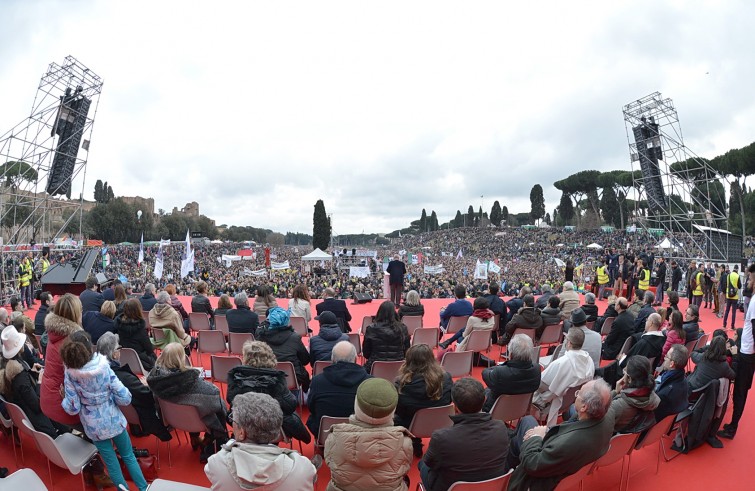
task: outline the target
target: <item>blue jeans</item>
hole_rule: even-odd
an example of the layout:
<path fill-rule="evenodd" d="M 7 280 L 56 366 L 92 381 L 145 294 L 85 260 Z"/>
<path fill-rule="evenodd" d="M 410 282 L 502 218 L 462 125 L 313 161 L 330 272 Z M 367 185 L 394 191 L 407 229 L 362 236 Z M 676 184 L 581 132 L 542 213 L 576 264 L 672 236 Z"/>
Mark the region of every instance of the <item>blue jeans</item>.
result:
<path fill-rule="evenodd" d="M 462 329 L 453 334 L 454 335 L 445 342 L 449 345 L 450 345 L 463 337 L 464 329 Z"/>
<path fill-rule="evenodd" d="M 140 491 L 147 490 L 147 483 L 145 479 L 134 455 L 130 437 L 125 429 L 121 434 L 109 440 L 97 441 L 92 442 L 97 448 L 104 462 L 110 477 L 116 487 L 120 484 L 124 485 L 128 490 L 128 485 L 122 473 L 113 445 L 114 443 L 132 479 Z"/>
<path fill-rule="evenodd" d="M 420 473 L 420 477 L 421 481 L 425 487 L 429 489 L 429 478 L 430 468 L 426 465 L 422 459 L 419 460 L 418 466 Z"/>

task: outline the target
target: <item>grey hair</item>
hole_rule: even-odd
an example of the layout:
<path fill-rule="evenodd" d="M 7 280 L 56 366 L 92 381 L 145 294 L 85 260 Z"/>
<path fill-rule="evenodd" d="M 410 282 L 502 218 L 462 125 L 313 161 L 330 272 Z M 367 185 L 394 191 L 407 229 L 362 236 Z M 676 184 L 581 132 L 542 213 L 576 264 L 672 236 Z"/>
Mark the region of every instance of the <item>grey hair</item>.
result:
<path fill-rule="evenodd" d="M 668 355 L 674 364 L 676 368 L 682 368 L 686 366 L 689 357 L 689 353 L 685 345 L 679 344 L 673 344 L 669 350 Z"/>
<path fill-rule="evenodd" d="M 24 315 L 23 313 L 18 311 L 15 311 L 10 314 L 10 321 L 12 322 L 18 318 Z"/>
<path fill-rule="evenodd" d="M 585 296 L 585 300 L 587 304 L 595 304 L 596 299 L 595 294 L 591 293 L 593 292 L 588 292 Z"/>
<path fill-rule="evenodd" d="M 97 352 L 104 356 L 109 360 L 113 360 L 113 355 L 118 347 L 119 341 L 119 337 L 117 334 L 110 332 L 106 332 L 101 335 L 96 344 L 97 348 Z"/>
<path fill-rule="evenodd" d="M 157 294 L 156 299 L 159 304 L 170 304 L 171 302 L 171 298 L 169 293 L 165 291 L 162 291 Z"/>
<path fill-rule="evenodd" d="M 8 312 L 5 308 L 1 308 L 3 309 L 0 309 L 0 321 L 4 323 L 8 320 Z"/>
<path fill-rule="evenodd" d="M 653 292 L 648 290 L 644 294 L 644 295 L 643 299 L 644 303 L 649 305 L 653 303 L 655 300 L 655 296 Z"/>
<path fill-rule="evenodd" d="M 273 443 L 280 438 L 283 419 L 283 414 L 279 403 L 269 395 L 255 392 L 249 392 L 233 397 L 233 419 L 238 426 L 244 429 L 246 436 L 245 441 L 257 444 L 266 444 Z"/>
<path fill-rule="evenodd" d="M 151 283 L 147 283 L 144 287 L 145 294 L 146 293 L 150 293 L 154 294 L 155 290 L 155 285 Z"/>
<path fill-rule="evenodd" d="M 332 363 L 343 362 L 355 363 L 357 355 L 356 348 L 350 341 L 340 341 L 334 346 L 331 352 L 331 359 Z"/>
<path fill-rule="evenodd" d="M 569 281 L 566 281 L 563 285 L 563 290 L 566 291 L 572 291 L 574 290 L 574 286 L 573 282 Z"/>
<path fill-rule="evenodd" d="M 660 314 L 654 312 L 649 315 L 646 321 L 646 323 L 652 324 L 654 326 L 658 329 L 659 329 L 662 323 L 662 319 L 660 315 Z"/>
<path fill-rule="evenodd" d="M 415 290 L 411 290 L 407 293 L 405 303 L 407 305 L 415 306 L 420 305 L 420 298 L 419 293 Z"/>
<path fill-rule="evenodd" d="M 510 341 L 508 347 L 510 355 L 510 359 L 513 361 L 532 361 L 531 353 L 534 345 L 531 337 L 525 334 L 520 333 L 513 336 Z"/>
<path fill-rule="evenodd" d="M 236 307 L 247 306 L 248 306 L 249 302 L 248 301 L 248 297 L 246 293 L 242 291 L 242 292 L 236 294 L 234 298 L 234 302 L 236 306 Z"/>
<path fill-rule="evenodd" d="M 610 407 L 611 399 L 610 395 L 611 391 L 609 386 L 601 377 L 584 384 L 580 390 L 580 397 L 585 406 L 586 412 L 590 419 L 600 420 L 604 417 Z"/>

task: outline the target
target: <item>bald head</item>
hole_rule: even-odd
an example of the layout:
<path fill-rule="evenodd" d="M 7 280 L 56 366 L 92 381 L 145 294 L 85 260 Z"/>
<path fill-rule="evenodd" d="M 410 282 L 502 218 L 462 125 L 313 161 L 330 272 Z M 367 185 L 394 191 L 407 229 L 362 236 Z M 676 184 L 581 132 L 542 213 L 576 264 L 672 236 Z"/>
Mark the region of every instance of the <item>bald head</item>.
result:
<path fill-rule="evenodd" d="M 616 310 L 621 312 L 626 310 L 628 307 L 628 300 L 624 297 L 619 297 L 616 299 L 615 306 Z"/>
<path fill-rule="evenodd" d="M 648 316 L 646 323 L 645 330 L 647 332 L 657 331 L 661 329 L 662 320 L 661 315 L 657 313 L 653 313 Z"/>
<path fill-rule="evenodd" d="M 331 360 L 334 364 L 340 362 L 355 363 L 357 354 L 355 346 L 351 342 L 347 341 L 340 341 L 333 347 L 331 355 Z"/>

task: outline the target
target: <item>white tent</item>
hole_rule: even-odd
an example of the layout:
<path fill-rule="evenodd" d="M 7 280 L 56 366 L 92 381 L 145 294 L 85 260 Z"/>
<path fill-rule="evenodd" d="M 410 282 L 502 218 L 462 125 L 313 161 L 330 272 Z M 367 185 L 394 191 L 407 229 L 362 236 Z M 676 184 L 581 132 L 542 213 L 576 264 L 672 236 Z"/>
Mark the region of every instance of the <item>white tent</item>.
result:
<path fill-rule="evenodd" d="M 597 249 L 595 250 L 603 249 L 603 247 L 596 243 L 592 243 L 586 246 L 589 249 Z"/>
<path fill-rule="evenodd" d="M 332 260 L 332 256 L 318 248 L 306 255 L 301 257 L 301 261 L 317 261 Z"/>
<path fill-rule="evenodd" d="M 657 245 L 657 248 L 662 249 L 672 249 L 676 250 L 676 247 L 672 244 L 668 238 L 664 238 L 662 242 Z"/>

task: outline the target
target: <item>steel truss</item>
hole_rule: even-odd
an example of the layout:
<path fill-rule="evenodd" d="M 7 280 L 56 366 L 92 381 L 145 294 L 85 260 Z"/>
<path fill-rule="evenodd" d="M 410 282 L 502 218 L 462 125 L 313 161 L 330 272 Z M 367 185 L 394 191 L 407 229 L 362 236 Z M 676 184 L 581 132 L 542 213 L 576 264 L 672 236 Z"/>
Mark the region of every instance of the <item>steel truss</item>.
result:
<path fill-rule="evenodd" d="M 6 244 L 50 243 L 64 234 L 65 229 L 81 233 L 83 195 L 88 151 L 103 84 L 102 79 L 72 56 L 67 56 L 62 64 L 51 63 L 40 80 L 29 117 L 8 131 L 0 137 L 0 165 L 15 162 L 26 163 L 36 174 L 36 179 L 24 179 L 6 165 L 0 175 L 0 224 Z M 58 145 L 74 139 L 81 138 L 81 149 L 73 148 L 70 157 L 73 161 L 73 172 L 58 189 L 67 189 L 67 199 L 55 198 L 45 191 Z M 65 109 L 60 103 L 66 94 L 87 98 L 91 104 L 82 129 L 61 142 L 55 130 L 58 119 L 65 117 Z M 71 200 L 70 185 L 81 174 L 81 192 Z"/>
<path fill-rule="evenodd" d="M 633 184 L 636 208 L 640 200 L 646 200 L 648 213 L 646 217 L 638 219 L 638 223 L 647 231 L 652 228 L 663 230 L 676 250 L 674 256 L 686 259 L 716 259 L 729 257 L 728 241 L 712 240 L 712 235 L 704 231 L 711 229 L 718 230 L 717 235 L 728 234 L 728 223 L 726 189 L 730 184 L 726 178 L 710 166 L 707 162 L 685 146 L 677 112 L 672 100 L 655 92 L 623 106 L 623 112 L 633 174 Z M 636 209 L 635 216 L 640 216 Z M 640 126 L 646 130 L 639 131 Z"/>

